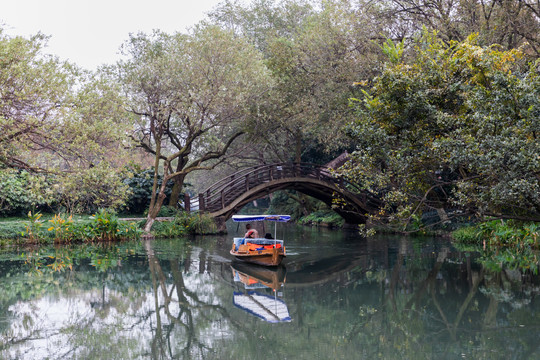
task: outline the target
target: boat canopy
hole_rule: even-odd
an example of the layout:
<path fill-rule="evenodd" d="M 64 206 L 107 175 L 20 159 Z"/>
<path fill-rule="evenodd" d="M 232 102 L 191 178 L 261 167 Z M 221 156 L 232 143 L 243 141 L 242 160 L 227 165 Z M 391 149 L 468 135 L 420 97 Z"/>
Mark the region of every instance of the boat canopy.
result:
<path fill-rule="evenodd" d="M 238 222 L 244 222 L 263 221 L 267 221 L 286 222 L 290 220 L 290 215 L 233 215 L 232 217 L 233 221 Z"/>

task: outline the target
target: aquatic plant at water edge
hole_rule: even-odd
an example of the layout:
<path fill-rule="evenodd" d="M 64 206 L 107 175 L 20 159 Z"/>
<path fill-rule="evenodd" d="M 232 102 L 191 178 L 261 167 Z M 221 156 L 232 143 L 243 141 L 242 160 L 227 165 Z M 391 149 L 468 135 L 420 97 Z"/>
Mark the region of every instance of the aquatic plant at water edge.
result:
<path fill-rule="evenodd" d="M 43 221 L 39 219 L 43 216 L 41 213 L 36 213 L 32 214 L 31 210 L 29 213 L 28 211 L 28 221 L 26 226 L 25 227 L 25 231 L 21 235 L 28 237 L 31 241 L 34 241 L 39 233 L 42 226 Z"/>
<path fill-rule="evenodd" d="M 213 218 L 205 214 L 197 213 L 193 214 L 182 212 L 175 218 L 175 222 L 185 227 L 186 231 L 191 234 L 213 234 L 217 232 L 217 227 L 215 223 Z"/>
<path fill-rule="evenodd" d="M 472 243 L 483 244 L 493 246 L 530 246 L 537 249 L 539 245 L 540 224 L 536 223 L 520 223 L 511 220 L 507 221 L 494 220 L 469 227 L 459 229 L 452 233 L 453 238 L 462 243 Z"/>
<path fill-rule="evenodd" d="M 137 223 L 132 222 L 128 224 L 120 222 L 114 213 L 105 209 L 101 209 L 90 217 L 92 221 L 84 226 L 81 230 L 80 234 L 85 238 L 89 240 L 96 240 L 107 241 L 136 238 L 140 235 L 141 231 L 136 224 Z"/>
<path fill-rule="evenodd" d="M 539 270 L 540 262 L 539 246 L 540 224 L 536 223 L 528 223 L 522 224 L 512 220 L 506 221 L 496 220 L 457 230 L 452 234 L 453 238 L 461 244 L 476 244 L 482 255 L 479 261 L 487 267 L 498 272 L 503 268 L 518 269 L 525 271 L 529 270 L 536 274 Z"/>
<path fill-rule="evenodd" d="M 54 232 L 54 242 L 64 242 L 71 241 L 74 237 L 75 234 L 73 226 L 73 220 L 71 214 L 70 216 L 59 214 L 55 214 L 53 218 L 48 221 L 52 224 L 47 230 L 50 232 Z"/>

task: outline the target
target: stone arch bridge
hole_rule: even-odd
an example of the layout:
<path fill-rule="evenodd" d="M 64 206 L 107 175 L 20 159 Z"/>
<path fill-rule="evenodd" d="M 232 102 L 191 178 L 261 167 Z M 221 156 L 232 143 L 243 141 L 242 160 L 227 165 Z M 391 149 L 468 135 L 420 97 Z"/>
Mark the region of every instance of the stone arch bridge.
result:
<path fill-rule="evenodd" d="M 246 204 L 278 190 L 292 189 L 320 200 L 329 205 L 335 204 L 334 200 L 338 199 L 339 205 L 332 208 L 349 224 L 358 224 L 365 223 L 367 214 L 376 209 L 379 201 L 360 189 L 357 185 L 333 174 L 329 167 L 308 163 L 276 163 L 243 169 L 215 183 L 197 197 L 199 210 L 208 214 L 220 222 L 224 222 L 237 212 Z M 194 207 L 194 198 L 190 207 Z"/>

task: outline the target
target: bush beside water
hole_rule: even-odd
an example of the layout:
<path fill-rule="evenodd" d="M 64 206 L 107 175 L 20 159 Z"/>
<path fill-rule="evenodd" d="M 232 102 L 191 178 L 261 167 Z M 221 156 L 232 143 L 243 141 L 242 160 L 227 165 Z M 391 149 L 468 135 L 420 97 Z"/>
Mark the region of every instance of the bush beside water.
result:
<path fill-rule="evenodd" d="M 485 244 L 495 246 L 529 246 L 538 249 L 539 244 L 540 224 L 536 223 L 520 223 L 512 220 L 506 221 L 495 220 L 468 227 L 461 228 L 451 233 L 454 239 L 461 243 L 468 243 Z"/>
<path fill-rule="evenodd" d="M 496 220 L 456 230 L 451 234 L 459 246 L 476 246 L 482 255 L 480 260 L 485 266 L 499 272 L 502 268 L 519 269 L 523 271 L 531 271 L 536 274 L 539 270 L 540 264 L 539 244 L 540 224 L 536 223 L 522 223 L 510 220 L 506 221 Z"/>
<path fill-rule="evenodd" d="M 153 227 L 152 231 L 155 237 L 160 238 L 172 238 L 181 236 L 198 234 L 202 235 L 207 234 L 213 234 L 217 233 L 217 227 L 213 219 L 207 215 L 198 213 L 192 214 L 184 212 L 179 212 L 174 216 L 174 220 L 163 222 L 156 222 Z"/>
<path fill-rule="evenodd" d="M 298 220 L 298 223 L 304 225 L 317 225 L 331 227 L 342 227 L 344 223 L 344 219 L 333 211 L 327 210 L 320 210 L 303 217 Z"/>

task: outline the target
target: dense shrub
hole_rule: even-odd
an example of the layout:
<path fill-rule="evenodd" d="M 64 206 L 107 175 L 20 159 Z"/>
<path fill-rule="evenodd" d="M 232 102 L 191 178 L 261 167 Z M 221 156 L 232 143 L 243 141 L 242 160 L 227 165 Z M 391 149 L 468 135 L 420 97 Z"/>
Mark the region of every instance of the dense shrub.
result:
<path fill-rule="evenodd" d="M 53 201 L 51 188 L 48 180 L 44 176 L 31 174 L 25 171 L 20 171 L 9 169 L 0 169 L 0 216 L 21 215 L 37 208 L 45 206 Z"/>
<path fill-rule="evenodd" d="M 329 210 L 319 210 L 307 216 L 301 217 L 298 222 L 304 225 L 310 224 L 319 225 L 323 224 L 330 227 L 341 227 L 344 223 L 344 219 L 338 214 L 333 211 Z"/>
<path fill-rule="evenodd" d="M 143 214 L 149 207 L 151 198 L 153 185 L 154 169 L 151 168 L 144 170 L 137 166 L 133 166 L 128 169 L 128 175 L 122 182 L 129 187 L 130 193 L 125 205 L 120 211 L 136 214 Z M 164 202 L 167 203 L 167 199 L 170 195 L 173 185 L 173 181 L 168 182 L 165 194 L 168 195 Z M 160 187 L 162 183 L 162 178 L 161 174 L 158 178 L 158 187 Z"/>
<path fill-rule="evenodd" d="M 521 223 L 514 221 L 504 221 L 496 220 L 457 230 L 452 233 L 453 237 L 458 243 L 459 247 L 475 245 L 481 254 L 479 261 L 486 267 L 495 271 L 499 271 L 503 268 L 516 269 L 538 273 L 540 262 L 540 257 L 538 253 L 540 229 L 540 224 L 536 223 Z"/>
<path fill-rule="evenodd" d="M 217 233 L 217 227 L 212 217 L 204 214 L 196 213 L 179 212 L 173 221 L 156 222 L 153 227 L 153 235 L 159 238 L 170 238 L 188 235 L 203 234 L 213 234 Z"/>
<path fill-rule="evenodd" d="M 461 243 L 468 243 L 487 244 L 493 246 L 508 247 L 525 246 L 529 246 L 537 249 L 539 245 L 540 224 L 536 223 L 521 223 L 511 220 L 507 221 L 495 220 L 469 227 L 458 229 L 452 233 L 453 238 Z"/>

